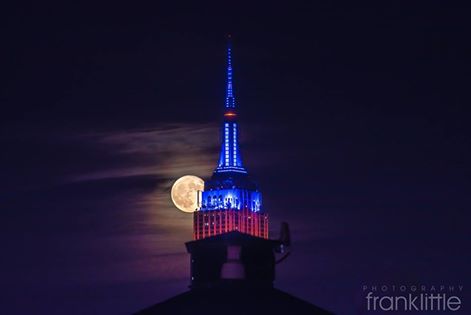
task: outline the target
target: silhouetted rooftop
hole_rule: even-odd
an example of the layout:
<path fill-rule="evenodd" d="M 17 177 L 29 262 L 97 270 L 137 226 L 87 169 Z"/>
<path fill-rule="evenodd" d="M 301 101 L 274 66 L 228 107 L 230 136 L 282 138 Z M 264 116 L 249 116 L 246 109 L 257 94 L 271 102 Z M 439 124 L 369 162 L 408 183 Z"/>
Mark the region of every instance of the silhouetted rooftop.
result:
<path fill-rule="evenodd" d="M 305 314 L 316 315 L 327 315 L 331 313 L 316 306 L 277 289 L 273 288 L 265 288 L 263 289 L 240 285 L 228 285 L 228 286 L 205 289 L 193 290 L 186 292 L 134 314 L 137 315 L 152 315 L 156 314 L 161 315 L 190 314 L 195 315 L 199 314 L 210 315 L 214 314 L 241 315 L 285 314 L 288 315 L 294 314 L 301 315 Z"/>

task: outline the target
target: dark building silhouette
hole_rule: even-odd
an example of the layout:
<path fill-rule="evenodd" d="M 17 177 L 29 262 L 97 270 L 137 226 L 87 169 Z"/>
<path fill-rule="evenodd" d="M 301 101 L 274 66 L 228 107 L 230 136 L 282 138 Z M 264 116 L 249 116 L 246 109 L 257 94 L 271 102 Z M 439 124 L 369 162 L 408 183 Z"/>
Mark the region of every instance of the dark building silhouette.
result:
<path fill-rule="evenodd" d="M 284 254 L 284 242 L 276 240 L 269 240 L 234 231 L 198 240 L 187 242 L 186 247 L 191 256 L 191 290 L 176 296 L 139 312 L 135 315 L 172 314 L 248 314 L 311 314 L 326 315 L 331 313 L 316 306 L 277 289 L 273 285 L 275 277 L 276 253 Z"/>
<path fill-rule="evenodd" d="M 238 232 L 229 232 L 220 235 L 186 243 L 187 250 L 191 255 L 191 288 L 197 289 L 218 286 L 234 279 L 243 279 L 248 285 L 260 287 L 272 287 L 275 276 L 275 260 L 274 251 L 280 251 L 281 242 L 273 240 L 268 240 L 261 238 Z"/>
<path fill-rule="evenodd" d="M 222 145 L 219 163 L 211 179 L 206 184 L 200 201 L 200 209 L 194 213 L 194 240 L 186 243 L 186 248 L 191 258 L 191 280 L 190 291 L 181 294 L 136 313 L 136 315 L 197 314 L 235 314 L 239 315 L 264 314 L 331 314 L 325 310 L 277 289 L 273 285 L 275 278 L 275 265 L 289 255 L 290 238 L 287 224 L 283 223 L 279 240 L 268 240 L 268 217 L 263 211 L 260 193 L 255 183 L 250 179 L 241 161 L 238 145 L 238 129 L 236 121 L 235 103 L 232 92 L 231 46 L 229 44 L 228 52 L 227 89 L 222 136 Z"/>

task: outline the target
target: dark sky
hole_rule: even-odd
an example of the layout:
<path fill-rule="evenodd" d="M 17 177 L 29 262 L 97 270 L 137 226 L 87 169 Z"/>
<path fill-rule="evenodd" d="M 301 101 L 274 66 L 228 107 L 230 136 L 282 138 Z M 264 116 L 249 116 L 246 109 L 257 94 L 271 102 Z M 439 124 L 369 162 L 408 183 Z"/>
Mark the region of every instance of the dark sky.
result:
<path fill-rule="evenodd" d="M 469 78 L 471 73 L 470 11 L 457 2 L 445 1 L 379 1 L 368 4 L 334 2 L 294 4 L 220 2 L 218 6 L 196 2 L 191 6 L 146 5 L 129 2 L 104 5 L 39 4 L 4 8 L 1 24 L 0 155 L 1 258 L 0 263 L 2 314 L 129 314 L 187 289 L 189 281 L 189 259 L 182 244 L 192 238 L 192 217 L 173 208 L 168 194 L 173 181 L 186 173 L 209 178 L 218 158 L 218 125 L 224 98 L 225 34 L 233 33 L 235 93 L 240 112 L 243 158 L 250 173 L 259 181 L 271 222 L 271 235 L 277 238 L 280 221 L 290 222 L 294 252 L 278 269 L 276 287 L 340 314 L 365 314 L 362 284 L 464 284 L 469 304 L 471 174 Z"/>

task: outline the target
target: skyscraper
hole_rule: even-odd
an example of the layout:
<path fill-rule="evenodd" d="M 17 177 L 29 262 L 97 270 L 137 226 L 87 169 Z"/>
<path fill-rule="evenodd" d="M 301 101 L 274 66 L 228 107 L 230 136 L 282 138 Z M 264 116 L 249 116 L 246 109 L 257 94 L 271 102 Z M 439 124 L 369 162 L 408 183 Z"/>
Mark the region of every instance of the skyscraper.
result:
<path fill-rule="evenodd" d="M 250 179 L 241 159 L 238 141 L 238 128 L 236 107 L 232 87 L 232 73 L 231 46 L 229 42 L 227 50 L 227 86 L 221 135 L 221 149 L 219 162 L 210 180 L 205 183 L 205 188 L 199 201 L 199 208 L 194 214 L 194 236 L 195 240 L 185 243 L 187 251 L 190 255 L 191 266 L 190 271 L 191 279 L 190 290 L 140 311 L 134 315 L 199 314 L 211 315 L 216 314 L 245 315 L 260 314 L 291 314 L 332 315 L 328 311 L 295 297 L 274 287 L 276 265 L 288 257 L 290 242 L 288 225 L 283 223 L 279 240 L 268 239 L 268 217 L 263 208 L 261 195 L 255 183 Z"/>
<path fill-rule="evenodd" d="M 232 48 L 231 40 L 229 35 L 227 50 L 227 77 L 226 96 L 224 105 L 223 120 L 221 128 L 221 146 L 218 164 L 210 180 L 205 182 L 205 188 L 199 201 L 199 208 L 194 214 L 194 238 L 199 239 L 232 231 L 237 231 L 259 237 L 268 238 L 268 216 L 264 211 L 262 204 L 262 197 L 257 185 L 249 176 L 243 164 L 239 146 L 239 135 L 238 114 L 233 89 Z"/>

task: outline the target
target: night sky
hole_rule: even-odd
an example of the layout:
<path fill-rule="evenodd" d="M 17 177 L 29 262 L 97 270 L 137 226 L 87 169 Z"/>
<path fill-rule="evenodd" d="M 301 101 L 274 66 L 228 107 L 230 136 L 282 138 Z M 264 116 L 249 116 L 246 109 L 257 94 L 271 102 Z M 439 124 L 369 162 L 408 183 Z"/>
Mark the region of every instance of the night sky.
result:
<path fill-rule="evenodd" d="M 470 221 L 471 199 L 470 96 L 471 54 L 469 10 L 457 2 L 376 1 L 366 5 L 352 1 L 283 6 L 272 3 L 242 5 L 235 1 L 213 5 L 197 2 L 191 7 L 148 6 L 135 3 L 81 6 L 42 3 L 4 8 L 1 24 L 0 207 L 1 215 L 0 314 L 129 314 L 186 290 L 189 283 L 189 259 L 183 243 L 192 239 L 192 216 L 179 211 L 170 203 L 170 187 L 177 178 L 188 173 L 208 179 L 218 161 L 219 126 L 224 100 L 225 76 L 225 34 L 233 34 L 234 91 L 240 114 L 243 160 L 249 172 L 259 183 L 270 218 L 270 236 L 277 238 L 281 221 L 290 223 L 293 244 L 291 256 L 277 267 L 276 287 L 340 314 L 365 314 L 362 284 L 425 284 L 465 285 L 464 308 L 470 311 Z"/>

